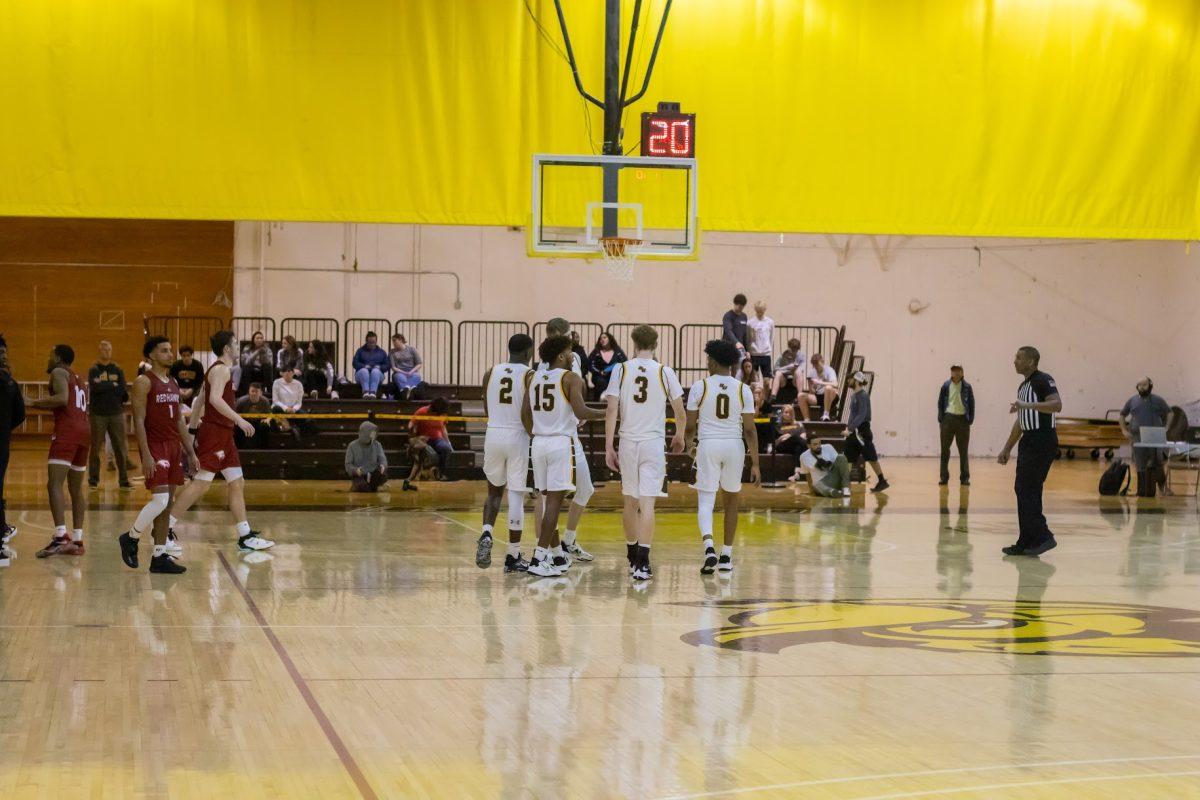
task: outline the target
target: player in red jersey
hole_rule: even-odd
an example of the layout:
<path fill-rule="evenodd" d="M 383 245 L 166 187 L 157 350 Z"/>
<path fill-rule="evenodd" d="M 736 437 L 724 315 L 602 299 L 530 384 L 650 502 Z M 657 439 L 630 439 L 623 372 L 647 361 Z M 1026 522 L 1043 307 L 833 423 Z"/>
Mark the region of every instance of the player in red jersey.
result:
<path fill-rule="evenodd" d="M 217 360 L 206 373 L 202 389 L 197 395 L 191 418 L 201 422 L 195 440 L 195 450 L 200 467 L 192 481 L 179 492 L 174 502 L 174 515 L 179 518 L 207 491 L 217 472 L 221 473 L 228 485 L 229 508 L 236 524 L 238 547 L 250 550 L 265 550 L 275 544 L 250 528 L 245 509 L 243 473 L 233 435 L 235 425 L 248 436 L 254 435 L 254 427 L 234 411 L 234 392 L 230 379 L 232 366 L 237 356 L 238 343 L 234 332 L 225 330 L 212 335 L 210 344 Z"/>
<path fill-rule="evenodd" d="M 154 549 L 149 571 L 153 573 L 179 574 L 187 570 L 170 557 L 181 553 L 181 548 L 171 552 L 169 539 L 169 508 L 176 487 L 184 484 L 184 474 L 182 458 L 185 453 L 194 472 L 199 466 L 181 410 L 179 386 L 169 371 L 174 361 L 171 343 L 166 337 L 156 336 L 147 339 L 143 348 L 144 358 L 151 368 L 135 379 L 130 392 L 133 410 L 134 428 L 138 441 L 146 487 L 152 494 L 150 501 L 141 509 L 131 529 L 119 537 L 122 561 L 129 567 L 138 568 L 138 546 L 141 535 L 153 525 Z"/>
<path fill-rule="evenodd" d="M 87 467 L 91 436 L 88 415 L 88 385 L 71 369 L 74 359 L 74 350 L 66 344 L 58 344 L 53 349 L 47 366 L 52 396 L 32 401 L 32 407 L 53 409 L 54 429 L 48 455 L 48 494 L 55 532 L 50 544 L 35 555 L 40 558 L 56 555 L 80 555 L 84 554 L 83 531 L 87 500 L 83 488 L 83 477 Z M 62 488 L 65 481 L 71 498 L 73 525 L 68 537 L 65 519 L 66 499 Z"/>

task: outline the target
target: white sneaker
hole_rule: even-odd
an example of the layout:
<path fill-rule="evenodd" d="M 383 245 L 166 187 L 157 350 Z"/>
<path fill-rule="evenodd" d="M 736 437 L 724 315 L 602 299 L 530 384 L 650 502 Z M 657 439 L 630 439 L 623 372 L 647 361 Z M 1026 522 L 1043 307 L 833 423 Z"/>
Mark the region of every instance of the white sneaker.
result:
<path fill-rule="evenodd" d="M 589 562 L 594 560 L 594 556 L 582 548 L 577 541 L 568 545 L 564 545 L 564 550 L 572 559 L 580 561 Z"/>
<path fill-rule="evenodd" d="M 15 537 L 18 531 L 16 527 L 8 524 L 0 537 L 0 543 L 6 543 Z"/>
<path fill-rule="evenodd" d="M 238 547 L 242 549 L 255 550 L 264 550 L 274 546 L 274 542 L 261 537 L 257 531 L 251 531 L 249 534 L 238 539 Z"/>
<path fill-rule="evenodd" d="M 842 491 L 842 496 L 848 499 L 851 495 L 851 489 L 849 488 L 844 488 Z"/>
<path fill-rule="evenodd" d="M 183 549 L 177 538 L 173 530 L 169 530 L 168 534 L 168 538 L 165 546 L 167 554 L 175 558 L 180 558 L 183 554 Z"/>
<path fill-rule="evenodd" d="M 550 559 L 540 559 L 531 563 L 527 571 L 528 574 L 540 577 L 558 577 L 561 573 L 560 569 L 554 565 Z"/>
<path fill-rule="evenodd" d="M 330 397 L 335 400 L 340 399 L 339 393 L 336 391 L 331 391 L 331 393 Z"/>
<path fill-rule="evenodd" d="M 4 547 L 0 546 L 0 567 L 6 567 L 10 566 L 13 557 L 11 551 Z"/>
<path fill-rule="evenodd" d="M 830 421 L 830 414 L 826 413 L 822 415 L 821 421 Z"/>

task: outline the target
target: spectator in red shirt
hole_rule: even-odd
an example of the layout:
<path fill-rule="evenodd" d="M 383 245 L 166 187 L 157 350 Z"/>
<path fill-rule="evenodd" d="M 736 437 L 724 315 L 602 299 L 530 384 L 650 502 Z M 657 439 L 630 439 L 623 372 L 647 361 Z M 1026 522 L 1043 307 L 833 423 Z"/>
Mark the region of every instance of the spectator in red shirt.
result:
<path fill-rule="evenodd" d="M 446 468 L 449 454 L 454 451 L 447 433 L 445 422 L 440 420 L 423 421 L 414 419 L 409 422 L 409 430 L 412 435 L 424 437 L 437 454 L 439 480 L 447 481 Z M 414 416 L 445 416 L 448 409 L 448 401 L 443 397 L 438 397 L 429 405 L 421 408 L 414 412 Z"/>

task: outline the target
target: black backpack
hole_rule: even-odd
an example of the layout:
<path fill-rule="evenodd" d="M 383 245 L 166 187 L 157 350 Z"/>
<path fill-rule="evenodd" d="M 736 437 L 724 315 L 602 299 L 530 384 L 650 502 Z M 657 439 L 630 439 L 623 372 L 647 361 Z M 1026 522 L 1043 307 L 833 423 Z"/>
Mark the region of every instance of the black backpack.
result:
<path fill-rule="evenodd" d="M 1123 460 L 1118 458 L 1113 461 L 1099 479 L 1099 494 L 1104 495 L 1126 495 L 1130 484 L 1130 468 Z"/>

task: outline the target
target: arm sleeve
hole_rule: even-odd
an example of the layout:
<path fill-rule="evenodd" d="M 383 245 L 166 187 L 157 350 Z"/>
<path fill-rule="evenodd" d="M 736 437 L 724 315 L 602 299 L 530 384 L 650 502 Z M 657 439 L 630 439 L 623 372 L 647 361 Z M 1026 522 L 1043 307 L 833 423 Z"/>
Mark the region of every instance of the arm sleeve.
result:
<path fill-rule="evenodd" d="M 1031 383 L 1038 401 L 1044 401 L 1051 395 L 1058 392 L 1054 379 L 1043 373 L 1037 376 Z"/>
<path fill-rule="evenodd" d="M 622 364 L 618 363 L 613 366 L 609 382 L 601 396 L 603 398 L 619 396 L 623 366 Z"/>
<path fill-rule="evenodd" d="M 939 390 L 937 405 L 937 418 L 939 423 L 943 421 L 945 412 L 948 404 L 948 389 L 944 383 Z"/>
<path fill-rule="evenodd" d="M 727 311 L 724 315 L 722 321 L 723 335 L 723 339 L 732 343 L 737 343 L 737 338 L 733 330 L 733 311 Z"/>
<path fill-rule="evenodd" d="M 1130 414 L 1131 410 L 1132 398 L 1127 400 L 1120 412 L 1120 416 L 1124 417 Z"/>
<path fill-rule="evenodd" d="M 422 358 L 418 350 L 414 347 L 412 350 L 414 364 L 414 368 L 422 366 L 423 362 Z"/>
<path fill-rule="evenodd" d="M 364 366 L 362 352 L 363 352 L 361 346 L 355 353 L 352 359 L 352 369 L 357 370 Z"/>
<path fill-rule="evenodd" d="M 670 367 L 664 367 L 664 375 L 666 380 L 668 396 L 669 399 L 679 398 L 684 394 L 679 380 L 674 370 Z"/>
<path fill-rule="evenodd" d="M 699 409 L 700 405 L 700 400 L 703 393 L 703 379 L 694 383 L 690 390 L 686 406 L 687 410 L 695 411 Z"/>

